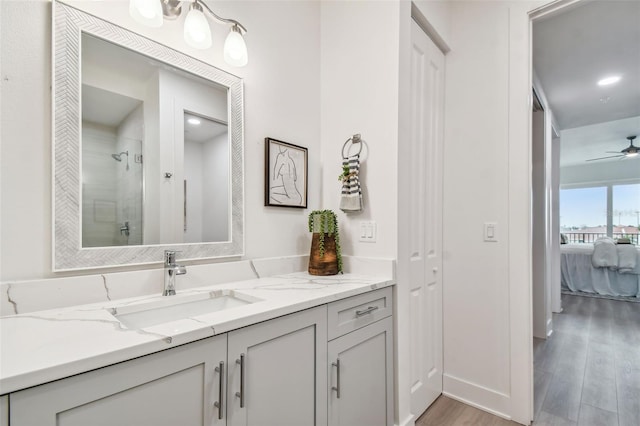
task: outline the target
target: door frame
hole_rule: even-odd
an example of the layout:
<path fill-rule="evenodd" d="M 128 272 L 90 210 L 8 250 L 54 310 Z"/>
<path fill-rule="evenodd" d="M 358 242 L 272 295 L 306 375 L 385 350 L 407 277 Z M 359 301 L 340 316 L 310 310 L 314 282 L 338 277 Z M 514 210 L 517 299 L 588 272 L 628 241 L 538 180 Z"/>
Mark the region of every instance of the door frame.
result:
<path fill-rule="evenodd" d="M 529 209 L 528 218 L 528 241 L 529 251 L 528 255 L 529 273 L 527 302 L 528 318 L 525 329 L 528 337 L 527 350 L 529 354 L 528 385 L 528 407 L 530 420 L 533 421 L 534 411 L 534 392 L 533 371 L 534 367 L 533 352 L 533 300 L 532 296 L 533 284 L 531 273 L 531 267 L 533 260 L 532 240 L 533 224 L 532 213 Z M 534 77 L 532 53 L 533 48 L 532 44 L 533 24 L 535 20 L 568 9 L 585 0 L 555 0 L 528 11 L 527 68 L 528 87 L 529 91 L 538 83 Z M 527 153 L 530 157 L 533 147 L 531 109 L 528 109 L 528 124 Z M 519 89 L 519 81 L 510 81 L 509 86 L 510 93 L 516 93 Z M 517 58 L 511 55 L 510 60 L 510 67 L 516 67 L 520 65 Z M 530 172 L 528 178 L 529 197 L 533 197 L 532 180 Z M 512 129 L 520 124 L 519 119 L 510 118 L 509 123 Z M 548 238 L 544 247 L 547 254 L 552 248 L 552 241 Z M 523 322 L 516 320 L 512 329 L 512 336 Z M 551 214 L 551 206 L 547 203 L 545 214 L 548 218 Z M 512 300 L 510 305 L 513 312 L 514 307 L 523 305 Z M 518 377 L 518 373 L 514 372 L 512 362 L 512 386 L 514 382 L 514 377 Z M 512 342 L 512 358 L 514 353 L 521 352 L 514 347 Z M 548 109 L 545 98 L 545 119 Z M 513 160 L 510 152 L 510 161 L 516 164 L 518 160 Z M 510 188 L 510 193 L 517 190 L 514 185 L 513 189 Z M 545 264 L 549 261 L 549 257 L 545 257 Z M 552 299 L 551 306 L 555 305 Z M 529 102 L 532 104 L 532 97 Z"/>

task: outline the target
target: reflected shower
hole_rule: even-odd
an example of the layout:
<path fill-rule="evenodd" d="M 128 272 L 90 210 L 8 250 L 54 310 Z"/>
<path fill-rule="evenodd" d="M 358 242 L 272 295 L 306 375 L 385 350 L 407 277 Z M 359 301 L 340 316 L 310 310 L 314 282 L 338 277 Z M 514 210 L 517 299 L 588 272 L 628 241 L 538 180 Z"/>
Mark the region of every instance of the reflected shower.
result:
<path fill-rule="evenodd" d="M 126 170 L 129 170 L 129 164 L 128 160 L 129 156 L 128 151 L 124 151 L 117 154 L 113 154 L 111 155 L 116 161 L 120 162 L 122 161 L 122 157 L 121 157 L 123 154 L 127 156 L 127 159 Z"/>

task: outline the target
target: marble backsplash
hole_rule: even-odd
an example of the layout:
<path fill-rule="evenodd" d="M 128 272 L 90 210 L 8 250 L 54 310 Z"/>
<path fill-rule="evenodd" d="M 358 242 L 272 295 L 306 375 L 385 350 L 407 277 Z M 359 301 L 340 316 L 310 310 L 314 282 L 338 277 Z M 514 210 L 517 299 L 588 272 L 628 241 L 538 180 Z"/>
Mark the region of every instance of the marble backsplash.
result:
<path fill-rule="evenodd" d="M 0 316 L 5 316 L 51 309 L 160 293 L 163 289 L 163 268 L 96 274 L 80 276 L 0 283 Z M 306 271 L 308 266 L 308 255 L 294 256 L 204 264 L 187 265 L 188 274 L 177 277 L 177 291 L 203 286 L 220 284 Z M 395 277 L 395 261 L 391 259 L 377 259 L 348 256 L 343 256 L 345 272 L 357 274 Z"/>

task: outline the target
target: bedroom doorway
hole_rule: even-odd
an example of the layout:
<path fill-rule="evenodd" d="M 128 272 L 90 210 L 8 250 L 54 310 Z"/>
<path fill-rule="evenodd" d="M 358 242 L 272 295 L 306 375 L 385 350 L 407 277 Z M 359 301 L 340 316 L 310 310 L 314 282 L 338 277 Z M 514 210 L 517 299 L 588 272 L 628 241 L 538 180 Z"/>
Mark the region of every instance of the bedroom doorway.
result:
<path fill-rule="evenodd" d="M 640 134 L 640 54 L 628 55 L 630 51 L 637 52 L 640 29 L 634 24 L 640 17 L 640 2 L 580 1 L 553 2 L 532 16 L 532 71 L 534 85 L 543 113 L 532 111 L 532 183 L 544 182 L 533 191 L 532 231 L 534 370 L 534 424 L 589 424 L 636 425 L 640 414 L 640 300 L 640 275 L 592 265 L 593 241 L 602 236 L 630 240 L 625 250 L 633 252 L 634 235 L 640 232 L 634 211 L 640 210 L 640 158 L 629 156 L 622 150 L 630 143 L 619 143 L 631 136 Z M 621 77 L 618 84 L 597 84 L 599 80 L 617 73 Z M 550 282 L 550 300 L 538 293 L 545 278 Z M 548 188 L 541 177 L 552 171 Z M 544 133 L 542 146 L 536 143 L 542 128 Z M 573 244 L 560 244 L 561 233 Z M 548 255 L 539 257 L 539 243 Z M 555 169 L 559 171 L 557 182 L 553 178 Z M 548 316 L 553 326 L 545 328 Z"/>

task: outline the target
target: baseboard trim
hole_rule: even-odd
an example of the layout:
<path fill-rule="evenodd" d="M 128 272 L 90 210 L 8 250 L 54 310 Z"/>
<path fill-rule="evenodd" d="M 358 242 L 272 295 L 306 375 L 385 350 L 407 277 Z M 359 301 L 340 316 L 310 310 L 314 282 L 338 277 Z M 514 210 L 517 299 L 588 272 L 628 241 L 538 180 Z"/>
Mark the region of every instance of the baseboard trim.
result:
<path fill-rule="evenodd" d="M 410 414 L 397 426 L 415 426 L 415 419 L 416 421 L 415 415 L 411 414 Z"/>
<path fill-rule="evenodd" d="M 452 376 L 445 374 L 443 377 L 443 395 L 492 414 L 508 420 L 512 420 L 511 416 L 507 414 L 511 403 L 511 399 L 508 395 Z"/>

